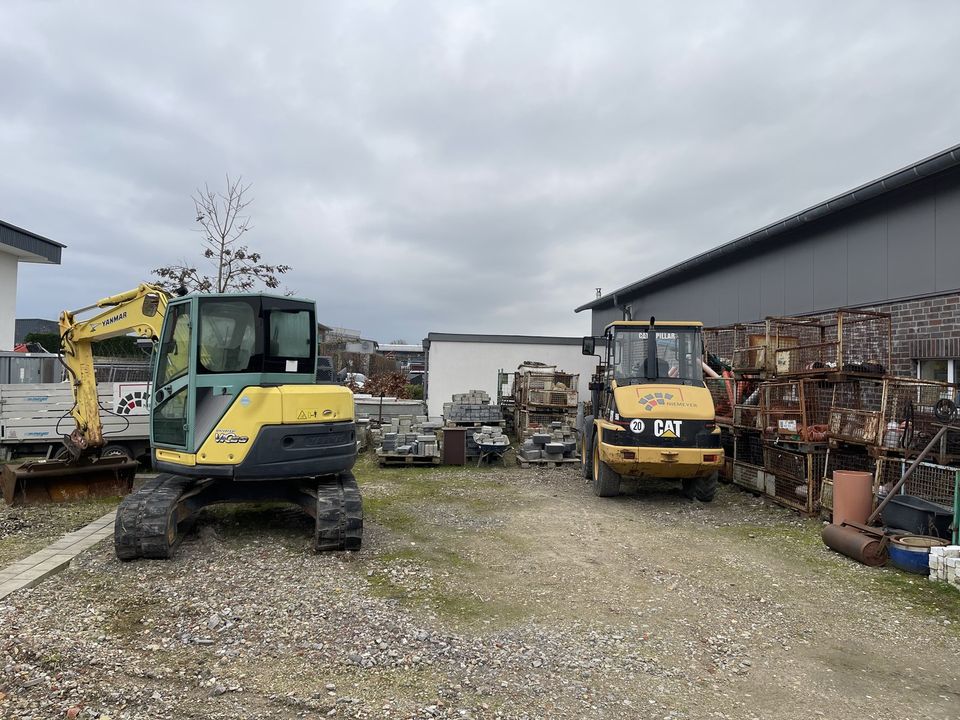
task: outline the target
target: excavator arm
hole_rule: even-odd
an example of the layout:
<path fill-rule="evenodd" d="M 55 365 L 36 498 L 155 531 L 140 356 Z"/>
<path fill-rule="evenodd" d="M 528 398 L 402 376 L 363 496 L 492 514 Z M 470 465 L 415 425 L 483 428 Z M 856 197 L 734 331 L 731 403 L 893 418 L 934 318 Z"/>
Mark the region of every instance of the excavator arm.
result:
<path fill-rule="evenodd" d="M 92 343 L 134 333 L 140 337 L 158 340 L 169 299 L 165 291 L 156 286 L 144 283 L 132 290 L 105 298 L 92 305 L 73 311 L 62 311 L 59 320 L 61 343 L 61 358 L 69 374 L 74 401 L 71 414 L 75 422 L 75 429 L 63 440 L 74 460 L 88 450 L 99 448 L 104 444 L 92 348 Z M 76 316 L 94 309 L 102 310 L 92 317 L 80 320 Z"/>

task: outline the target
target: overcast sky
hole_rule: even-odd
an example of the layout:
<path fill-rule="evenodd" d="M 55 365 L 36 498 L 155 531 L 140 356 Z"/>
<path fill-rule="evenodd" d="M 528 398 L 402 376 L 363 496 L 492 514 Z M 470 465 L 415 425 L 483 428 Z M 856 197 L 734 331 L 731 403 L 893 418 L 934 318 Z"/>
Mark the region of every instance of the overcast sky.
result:
<path fill-rule="evenodd" d="M 197 186 L 240 174 L 253 185 L 251 246 L 274 262 L 291 264 L 287 287 L 318 301 L 320 321 L 358 329 L 372 339 L 418 341 L 429 331 L 581 335 L 589 331 L 588 313 L 572 313 L 600 287 L 608 291 L 960 141 L 960 98 L 954 73 L 960 65 L 960 3 L 864 2 L 519 2 L 350 2 L 258 3 L 3 2 L 0 12 L 0 218 L 66 244 L 62 266 L 21 265 L 17 317 L 48 317 L 147 280 L 152 267 L 199 255 L 191 195 Z"/>

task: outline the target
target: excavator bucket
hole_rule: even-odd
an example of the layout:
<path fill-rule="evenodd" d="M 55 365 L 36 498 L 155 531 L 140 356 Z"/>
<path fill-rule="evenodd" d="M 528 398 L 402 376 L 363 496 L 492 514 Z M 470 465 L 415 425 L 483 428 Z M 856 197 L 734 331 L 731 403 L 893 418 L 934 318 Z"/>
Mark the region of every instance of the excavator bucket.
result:
<path fill-rule="evenodd" d="M 125 495 L 131 491 L 138 464 L 135 460 L 112 456 L 99 459 L 83 459 L 79 461 L 57 460 L 31 461 L 18 466 L 4 465 L 1 474 L 4 501 L 10 505 L 73 501 L 99 497 L 108 497 Z"/>

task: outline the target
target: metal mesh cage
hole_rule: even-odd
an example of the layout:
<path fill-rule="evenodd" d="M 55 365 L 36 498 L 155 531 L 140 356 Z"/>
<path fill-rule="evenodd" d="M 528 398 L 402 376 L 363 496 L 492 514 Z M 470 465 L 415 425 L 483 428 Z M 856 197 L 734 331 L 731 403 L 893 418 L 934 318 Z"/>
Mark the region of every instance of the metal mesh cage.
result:
<path fill-rule="evenodd" d="M 736 327 L 732 326 L 705 328 L 703 332 L 705 353 L 714 356 L 729 369 L 733 369 L 734 350 L 736 345 L 735 341 Z"/>
<path fill-rule="evenodd" d="M 841 310 L 824 316 L 819 319 L 770 318 L 770 343 L 775 355 L 773 371 L 779 376 L 834 373 L 842 373 L 854 375 L 881 376 L 889 370 L 891 358 L 891 320 L 888 314 L 863 311 Z"/>
<path fill-rule="evenodd" d="M 734 426 L 754 430 L 763 430 L 762 403 L 764 394 L 762 382 L 752 380 L 741 380 L 736 383 L 735 393 L 736 405 L 734 406 L 733 421 Z"/>
<path fill-rule="evenodd" d="M 770 341 L 774 356 L 771 371 L 778 376 L 784 376 L 822 373 L 836 367 L 838 343 L 829 334 L 828 327 L 813 319 L 793 318 L 771 318 L 769 322 L 770 326 Z"/>
<path fill-rule="evenodd" d="M 765 383 L 762 390 L 763 397 L 761 404 L 762 425 L 766 433 L 785 439 L 804 442 L 825 442 L 833 390 L 830 384 L 817 380 L 804 379 L 800 380 L 784 380 Z"/>
<path fill-rule="evenodd" d="M 760 372 L 768 370 L 771 358 L 768 346 L 769 340 L 768 323 L 754 323 L 738 324 L 734 326 L 733 370 L 743 372 Z"/>
<path fill-rule="evenodd" d="M 925 462 L 921 462 L 904 485 L 901 492 L 905 494 L 915 496 L 952 509 L 954 501 L 954 485 L 957 468 Z M 874 483 L 875 491 L 882 496 L 890 491 L 910 466 L 911 461 L 900 458 L 882 457 L 877 462 L 877 470 Z"/>
<path fill-rule="evenodd" d="M 881 426 L 884 392 L 884 382 L 879 380 L 862 380 L 854 382 L 834 384 L 829 417 L 829 433 L 831 437 L 848 442 L 869 445 L 878 445 L 881 441 Z"/>
<path fill-rule="evenodd" d="M 836 332 L 839 342 L 840 371 L 851 374 L 882 375 L 890 371 L 891 364 L 892 342 L 892 322 L 889 314 L 854 310 L 839 310 L 835 316 Z"/>
<path fill-rule="evenodd" d="M 736 403 L 736 381 L 731 378 L 705 378 L 706 387 L 710 392 L 714 407 L 716 422 L 729 425 L 733 424 L 733 409 Z"/>
<path fill-rule="evenodd" d="M 901 449 L 909 452 L 922 450 L 937 432 L 939 425 L 934 413 L 934 408 L 939 400 L 946 399 L 957 402 L 957 386 L 933 381 L 896 378 L 886 380 L 884 394 L 880 436 L 877 444 L 888 449 Z"/>
<path fill-rule="evenodd" d="M 733 456 L 735 461 L 761 467 L 764 462 L 762 436 L 757 432 L 753 432 L 737 431 L 734 436 L 734 449 Z"/>
<path fill-rule="evenodd" d="M 806 513 L 811 513 L 816 510 L 819 497 L 818 488 L 824 473 L 826 450 L 799 452 L 768 444 L 764 448 L 764 465 L 767 472 L 765 491 L 779 503 Z"/>
<path fill-rule="evenodd" d="M 731 477 L 733 483 L 744 488 L 758 492 L 764 492 L 764 471 L 762 466 L 747 463 L 735 460 L 732 464 Z"/>
<path fill-rule="evenodd" d="M 532 433 L 549 430 L 552 422 L 561 422 L 564 427 L 574 427 L 576 419 L 574 415 L 568 412 L 539 412 L 524 410 L 516 410 L 514 414 L 515 429 L 518 438 L 525 439 Z"/>

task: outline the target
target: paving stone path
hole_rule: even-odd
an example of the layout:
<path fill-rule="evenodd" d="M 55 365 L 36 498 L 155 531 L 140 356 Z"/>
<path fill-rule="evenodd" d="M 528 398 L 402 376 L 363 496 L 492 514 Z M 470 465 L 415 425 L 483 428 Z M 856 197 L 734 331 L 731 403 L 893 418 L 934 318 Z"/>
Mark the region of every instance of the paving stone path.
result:
<path fill-rule="evenodd" d="M 0 570 L 0 600 L 18 590 L 36 585 L 44 579 L 67 568 L 73 558 L 83 551 L 95 545 L 113 534 L 116 510 L 113 510 L 80 529 L 68 534 L 41 550 Z"/>

